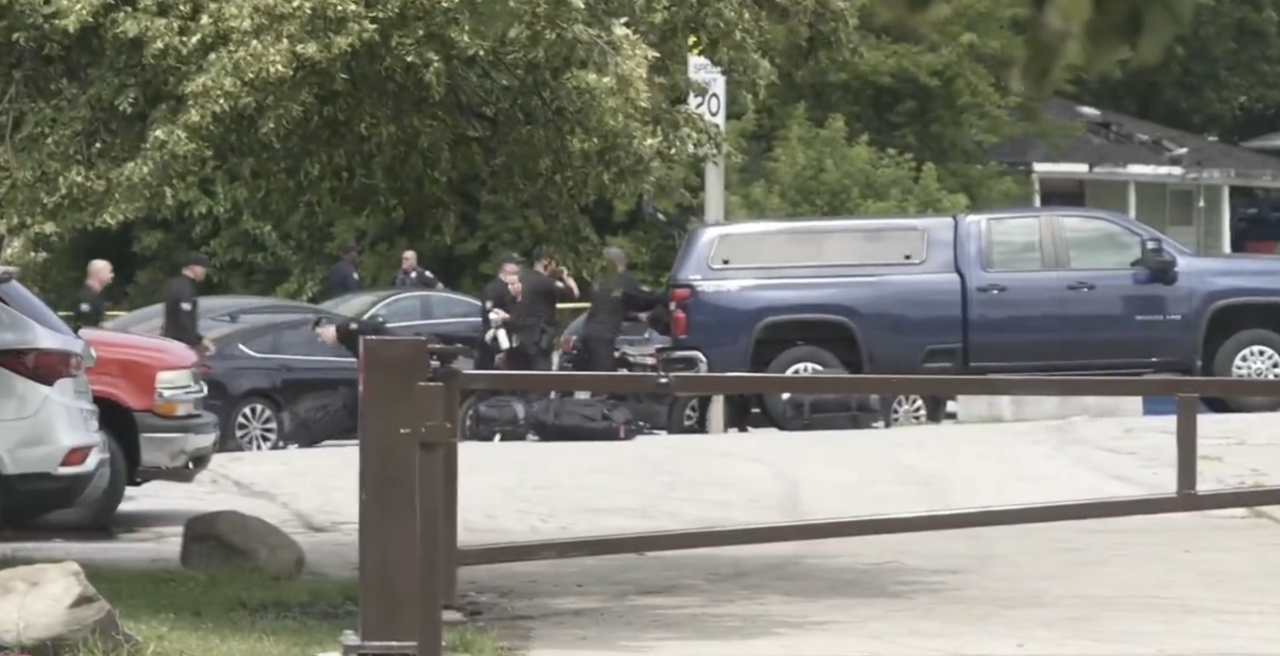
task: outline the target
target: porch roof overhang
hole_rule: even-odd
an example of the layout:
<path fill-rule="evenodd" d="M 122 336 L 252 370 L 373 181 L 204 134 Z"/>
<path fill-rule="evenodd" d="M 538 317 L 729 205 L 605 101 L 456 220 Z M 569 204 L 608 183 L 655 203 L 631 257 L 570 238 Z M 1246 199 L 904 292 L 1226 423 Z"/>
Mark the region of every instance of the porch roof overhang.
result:
<path fill-rule="evenodd" d="M 1233 169 L 1184 167 L 1175 165 L 1117 164 L 1097 164 L 1062 162 L 1033 162 L 1020 168 L 1042 179 L 1102 180 L 1106 181 L 1159 183 L 1189 185 L 1225 185 L 1247 187 L 1280 189 L 1280 171 L 1241 171 Z"/>

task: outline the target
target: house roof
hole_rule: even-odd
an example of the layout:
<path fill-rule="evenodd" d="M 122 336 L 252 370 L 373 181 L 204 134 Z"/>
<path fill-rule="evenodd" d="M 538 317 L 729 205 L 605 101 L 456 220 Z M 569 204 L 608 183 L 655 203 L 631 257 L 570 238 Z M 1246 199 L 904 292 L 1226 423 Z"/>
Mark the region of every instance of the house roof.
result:
<path fill-rule="evenodd" d="M 1026 136 L 1009 139 L 992 149 L 993 160 L 1008 164 L 1029 164 L 1033 162 L 1055 162 L 1113 166 L 1133 165 L 1178 166 L 1193 169 L 1211 169 L 1264 174 L 1269 178 L 1280 174 L 1280 159 L 1239 146 L 1228 144 L 1119 113 L 1078 104 L 1064 98 L 1052 98 L 1041 104 L 1045 118 L 1065 126 L 1080 126 L 1082 130 L 1072 130 L 1046 138 Z"/>

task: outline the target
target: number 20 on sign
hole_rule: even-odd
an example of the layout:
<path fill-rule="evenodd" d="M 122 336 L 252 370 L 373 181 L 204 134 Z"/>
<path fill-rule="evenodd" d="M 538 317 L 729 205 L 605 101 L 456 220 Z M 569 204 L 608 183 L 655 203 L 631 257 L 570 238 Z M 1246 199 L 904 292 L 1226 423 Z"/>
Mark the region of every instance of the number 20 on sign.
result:
<path fill-rule="evenodd" d="M 706 88 L 705 93 L 700 94 L 695 92 L 690 94 L 688 102 L 690 108 L 701 115 L 708 121 L 713 123 L 723 131 L 726 126 L 726 78 L 721 69 L 706 58 L 698 55 L 690 55 L 688 61 L 688 76 L 692 81 Z"/>

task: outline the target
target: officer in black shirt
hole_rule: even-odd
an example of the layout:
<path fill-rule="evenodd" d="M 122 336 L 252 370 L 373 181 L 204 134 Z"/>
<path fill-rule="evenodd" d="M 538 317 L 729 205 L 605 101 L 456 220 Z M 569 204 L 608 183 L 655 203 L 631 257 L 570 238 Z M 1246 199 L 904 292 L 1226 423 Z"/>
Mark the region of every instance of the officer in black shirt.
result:
<path fill-rule="evenodd" d="M 603 275 L 594 283 L 591 293 L 591 306 L 588 311 L 583 330 L 583 347 L 587 357 L 589 371 L 616 371 L 615 342 L 628 315 L 645 315 L 663 302 L 662 296 L 640 284 L 628 271 L 626 257 L 622 250 L 615 247 L 604 248 L 603 255 L 613 270 Z"/>
<path fill-rule="evenodd" d="M 358 248 L 353 244 L 348 243 L 340 250 L 340 260 L 330 268 L 324 282 L 319 300 L 323 301 L 360 290 L 359 275 L 356 266 L 356 262 L 358 255 Z"/>
<path fill-rule="evenodd" d="M 511 318 L 517 344 L 508 354 L 508 368 L 518 370 L 551 370 L 551 356 L 558 330 L 557 303 L 571 301 L 578 297 L 577 283 L 567 271 L 557 265 L 550 253 L 544 247 L 535 251 L 533 267 L 521 272 L 513 291 L 518 299 Z"/>
<path fill-rule="evenodd" d="M 100 324 L 104 316 L 105 308 L 101 295 L 101 291 L 112 282 L 114 276 L 112 264 L 106 260 L 94 259 L 87 265 L 86 279 L 77 297 L 77 303 L 73 316 L 74 327 L 78 331 L 84 327 L 95 327 Z"/>
<path fill-rule="evenodd" d="M 521 259 L 517 255 L 509 254 L 499 260 L 499 268 L 497 276 L 485 285 L 481 293 L 482 309 L 481 308 L 482 334 L 487 334 L 493 326 L 489 316 L 492 311 L 498 310 L 510 316 L 516 304 L 516 299 L 509 288 L 519 275 Z M 494 368 L 498 348 L 486 340 L 482 340 L 476 354 L 475 367 L 480 370 L 490 370 Z"/>
<path fill-rule="evenodd" d="M 203 355 L 213 354 L 213 347 L 200 333 L 198 327 L 198 310 L 197 283 L 204 279 L 210 262 L 204 255 L 196 253 L 188 256 L 183 262 L 182 273 L 165 284 L 163 295 L 164 309 L 164 321 L 161 332 L 162 336 L 184 343 Z"/>
<path fill-rule="evenodd" d="M 401 266 L 393 277 L 392 282 L 392 287 L 418 287 L 430 289 L 438 289 L 443 287 L 439 280 L 429 271 L 419 265 L 417 253 L 411 250 L 403 251 L 401 259 Z"/>

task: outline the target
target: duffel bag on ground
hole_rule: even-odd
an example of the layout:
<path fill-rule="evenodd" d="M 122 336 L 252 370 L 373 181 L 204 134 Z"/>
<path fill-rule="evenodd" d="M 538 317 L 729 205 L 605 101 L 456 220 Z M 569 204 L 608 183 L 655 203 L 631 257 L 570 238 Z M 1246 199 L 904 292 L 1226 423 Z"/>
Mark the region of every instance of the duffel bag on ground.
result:
<path fill-rule="evenodd" d="M 530 428 L 539 441 L 614 441 L 635 439 L 641 429 L 629 410 L 619 402 L 596 398 L 561 398 L 540 400 L 534 407 Z"/>
<path fill-rule="evenodd" d="M 484 398 L 472 397 L 463 410 L 465 416 L 461 419 L 464 427 L 463 439 L 477 441 L 522 441 L 528 438 L 531 412 L 526 400 L 516 396 L 503 395 Z"/>

